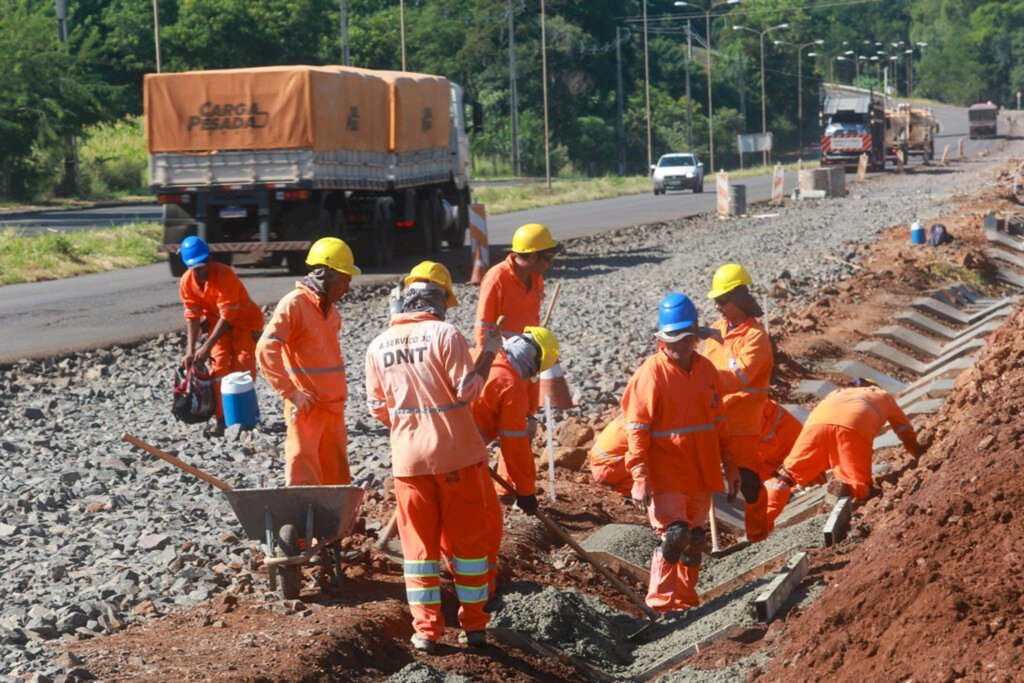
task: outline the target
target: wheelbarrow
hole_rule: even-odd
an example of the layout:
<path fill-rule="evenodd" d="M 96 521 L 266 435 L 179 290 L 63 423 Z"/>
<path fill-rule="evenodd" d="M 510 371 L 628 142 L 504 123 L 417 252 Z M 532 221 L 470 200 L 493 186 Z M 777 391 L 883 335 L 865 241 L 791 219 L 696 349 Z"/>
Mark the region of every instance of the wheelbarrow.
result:
<path fill-rule="evenodd" d="M 301 566 L 318 564 L 323 567 L 328 579 L 341 589 L 343 554 L 339 542 L 352 533 L 365 491 L 357 486 L 300 486 L 281 488 L 263 488 L 235 489 L 226 483 L 126 433 L 121 439 L 211 484 L 221 490 L 249 538 L 260 542 L 265 555 L 264 562 L 268 569 L 270 590 L 279 592 L 283 599 L 298 599 L 301 590 L 302 580 Z"/>

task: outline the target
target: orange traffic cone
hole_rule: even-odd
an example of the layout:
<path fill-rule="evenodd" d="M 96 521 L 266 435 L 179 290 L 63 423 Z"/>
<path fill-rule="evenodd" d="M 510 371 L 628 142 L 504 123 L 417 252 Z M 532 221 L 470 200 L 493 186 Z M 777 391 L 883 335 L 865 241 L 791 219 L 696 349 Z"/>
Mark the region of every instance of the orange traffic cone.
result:
<path fill-rule="evenodd" d="M 556 362 L 552 367 L 540 374 L 540 397 L 550 396 L 552 406 L 561 409 L 568 409 L 574 407 L 572 397 L 560 363 Z"/>
<path fill-rule="evenodd" d="M 486 261 L 484 261 L 481 255 L 481 246 L 478 241 L 475 245 L 473 257 L 473 265 L 470 283 L 479 285 L 482 282 L 483 278 L 487 271 L 488 265 Z"/>

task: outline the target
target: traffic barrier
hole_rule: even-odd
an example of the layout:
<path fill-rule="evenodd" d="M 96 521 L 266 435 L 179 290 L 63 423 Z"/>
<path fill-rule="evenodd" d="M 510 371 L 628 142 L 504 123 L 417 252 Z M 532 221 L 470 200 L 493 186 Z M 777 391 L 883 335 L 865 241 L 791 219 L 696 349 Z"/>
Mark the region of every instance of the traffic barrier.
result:
<path fill-rule="evenodd" d="M 868 163 L 868 158 L 867 154 L 862 153 L 859 158 L 858 165 L 857 174 L 857 178 L 858 182 L 864 182 L 866 178 L 866 175 Z"/>
<path fill-rule="evenodd" d="M 717 175 L 716 183 L 717 197 L 717 214 L 723 217 L 729 215 L 730 208 L 728 174 L 721 170 Z"/>
<path fill-rule="evenodd" d="M 784 194 L 783 188 L 784 176 L 784 169 L 782 164 L 778 164 L 774 167 L 773 174 L 772 199 L 773 203 L 782 203 Z"/>
<path fill-rule="evenodd" d="M 473 204 L 469 207 L 471 246 L 471 252 L 473 261 L 472 266 L 471 284 L 480 284 L 486 272 L 490 266 L 490 259 L 485 204 Z"/>

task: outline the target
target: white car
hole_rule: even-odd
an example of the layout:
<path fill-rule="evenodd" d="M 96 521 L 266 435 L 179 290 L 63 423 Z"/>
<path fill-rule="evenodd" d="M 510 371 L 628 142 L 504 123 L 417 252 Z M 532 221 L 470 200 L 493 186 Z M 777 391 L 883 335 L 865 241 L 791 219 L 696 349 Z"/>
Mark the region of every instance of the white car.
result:
<path fill-rule="evenodd" d="M 704 174 L 704 167 L 694 153 L 674 153 L 661 156 L 656 165 L 651 167 L 653 183 L 653 191 L 655 195 L 664 194 L 668 190 L 677 190 L 690 189 L 697 193 L 703 192 Z"/>

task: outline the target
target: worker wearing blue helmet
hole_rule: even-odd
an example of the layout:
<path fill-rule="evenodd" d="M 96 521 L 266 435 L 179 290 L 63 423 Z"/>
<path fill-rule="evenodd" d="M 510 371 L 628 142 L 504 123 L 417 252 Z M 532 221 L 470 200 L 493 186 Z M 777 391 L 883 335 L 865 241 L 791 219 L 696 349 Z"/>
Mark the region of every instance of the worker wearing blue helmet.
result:
<path fill-rule="evenodd" d="M 180 244 L 180 257 L 189 269 L 179 280 L 179 294 L 183 304 L 187 335 L 186 352 L 180 363 L 187 368 L 197 365 L 207 365 L 211 378 L 218 379 L 232 372 L 248 371 L 255 381 L 256 373 L 255 341 L 263 327 L 264 321 L 262 311 L 251 299 L 244 285 L 230 266 L 210 260 L 210 247 L 200 237 L 188 236 Z M 213 382 L 217 422 L 214 434 L 223 434 L 224 421 L 219 382 Z M 205 339 L 200 343 L 201 334 L 206 329 Z"/>

